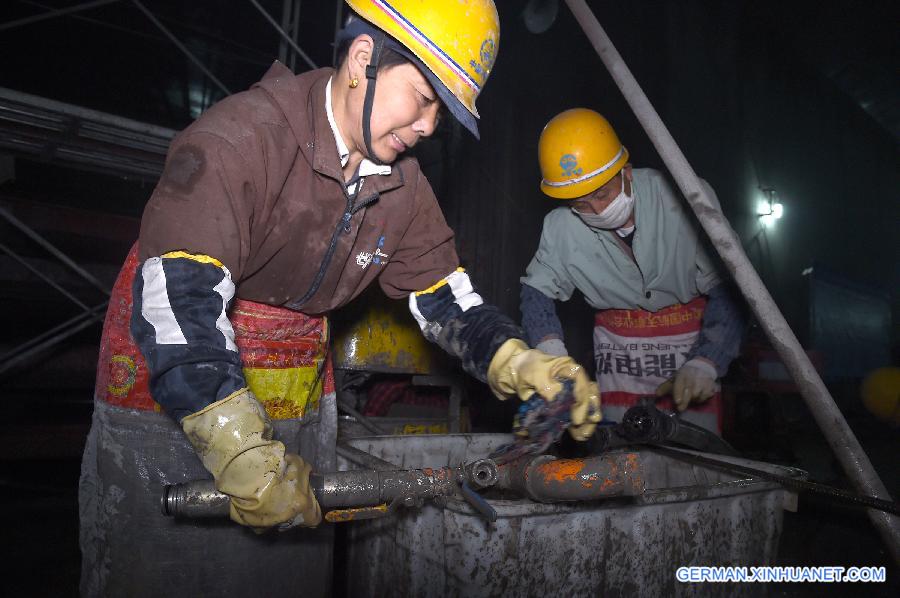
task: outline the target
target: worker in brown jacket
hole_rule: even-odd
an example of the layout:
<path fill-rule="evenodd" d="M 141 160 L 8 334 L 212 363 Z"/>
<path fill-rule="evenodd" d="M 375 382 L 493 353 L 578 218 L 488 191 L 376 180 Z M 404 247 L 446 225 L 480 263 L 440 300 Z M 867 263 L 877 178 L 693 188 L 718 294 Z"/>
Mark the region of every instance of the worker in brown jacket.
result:
<path fill-rule="evenodd" d="M 498 397 L 541 395 L 551 401 L 565 379 L 575 380 L 570 432 L 578 439 L 588 438 L 600 418 L 599 392 L 570 357 L 555 357 L 527 347 L 520 328 L 479 296 L 457 258 L 453 237 L 427 180 L 405 151 L 433 133 L 441 106 L 477 137 L 475 100 L 491 71 L 499 42 L 498 16 L 491 0 L 471 0 L 465 9 L 447 2 L 347 0 L 354 12 L 339 35 L 337 67 L 295 75 L 277 62 L 259 83 L 216 104 L 173 141 L 162 176 L 145 210 L 138 242 L 117 281 L 104 329 L 98 375 L 95 417 L 83 464 L 81 494 L 84 594 L 213 595 L 260 593 L 260 579 L 268 583 L 264 596 L 295 588 L 300 579 L 311 589 L 328 574 L 330 535 L 320 529 L 281 540 L 214 526 L 177 526 L 153 513 L 160 485 L 199 477 L 199 463 L 213 475 L 217 489 L 231 496 L 231 519 L 256 529 L 318 526 L 322 515 L 308 481 L 310 470 L 333 468 L 336 421 L 324 314 L 345 305 L 376 280 L 389 297 L 406 300 L 424 335 L 461 360 L 464 370 L 488 384 Z"/>

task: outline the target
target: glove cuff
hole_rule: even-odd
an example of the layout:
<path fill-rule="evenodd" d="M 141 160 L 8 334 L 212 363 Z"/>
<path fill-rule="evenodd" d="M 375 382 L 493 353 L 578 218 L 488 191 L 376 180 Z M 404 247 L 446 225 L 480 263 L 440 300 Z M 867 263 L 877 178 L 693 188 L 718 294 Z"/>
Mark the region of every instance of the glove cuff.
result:
<path fill-rule="evenodd" d="M 243 388 L 225 398 L 210 405 L 198 412 L 184 418 L 181 423 L 182 428 L 204 465 L 217 480 L 223 472 L 236 457 L 253 448 L 272 444 L 272 427 L 264 408 L 247 388 Z"/>

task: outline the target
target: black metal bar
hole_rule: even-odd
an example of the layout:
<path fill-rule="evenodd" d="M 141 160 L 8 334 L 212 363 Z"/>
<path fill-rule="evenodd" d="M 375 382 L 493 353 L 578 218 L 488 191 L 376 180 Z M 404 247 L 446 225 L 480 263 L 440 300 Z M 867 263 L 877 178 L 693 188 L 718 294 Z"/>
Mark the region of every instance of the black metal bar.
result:
<path fill-rule="evenodd" d="M 380 429 L 365 416 L 361 413 L 341 400 L 337 400 L 338 407 L 353 417 L 361 425 L 366 429 L 376 435 L 383 435 L 385 434 L 384 430 Z"/>
<path fill-rule="evenodd" d="M 210 72 L 202 62 L 195 56 L 139 1 L 141 0 L 132 0 L 132 3 L 151 20 L 170 41 L 180 50 L 212 81 L 227 95 L 231 95 L 229 89 Z"/>
<path fill-rule="evenodd" d="M 0 375 L 15 367 L 39 353 L 68 338 L 105 317 L 105 312 L 101 311 L 109 302 L 104 303 L 78 315 L 12 350 L 0 356 Z M 60 330 L 64 331 L 56 334 Z"/>
<path fill-rule="evenodd" d="M 775 482 L 793 490 L 812 492 L 829 498 L 834 501 L 853 506 L 871 508 L 897 515 L 900 514 L 900 504 L 875 497 L 858 494 L 834 487 L 781 475 L 758 469 L 690 453 L 686 453 L 676 449 L 658 446 L 649 446 L 651 450 L 681 461 L 739 473 L 753 477 Z"/>
<path fill-rule="evenodd" d="M 121 1 L 122 0 L 98 0 L 89 2 L 74 6 L 56 10 L 12 21 L 6 23 L 0 24 L 0 31 L 2 31 L 29 24 L 69 14 L 86 10 Z"/>
<path fill-rule="evenodd" d="M 33 266 L 20 256 L 4 244 L 0 243 L 0 251 L 4 252 L 20 264 L 63 295 L 84 310 L 89 311 L 92 309 L 49 277 Z"/>
<path fill-rule="evenodd" d="M 98 289 L 106 295 L 110 297 L 110 292 L 107 287 L 42 236 L 21 221 L 0 205 L 0 217 L 2 217 L 28 237 L 53 255 L 80 275 Z"/>
<path fill-rule="evenodd" d="M 287 41 L 291 46 L 304 60 L 312 69 L 319 68 L 311 59 L 277 23 L 256 0 L 249 0 L 275 29 L 283 39 Z"/>

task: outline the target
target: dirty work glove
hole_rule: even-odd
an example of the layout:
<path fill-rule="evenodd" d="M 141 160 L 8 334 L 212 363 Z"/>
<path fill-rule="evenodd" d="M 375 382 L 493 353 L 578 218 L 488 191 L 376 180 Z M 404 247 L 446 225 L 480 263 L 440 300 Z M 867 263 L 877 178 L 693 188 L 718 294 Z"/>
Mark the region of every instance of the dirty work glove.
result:
<path fill-rule="evenodd" d="M 231 496 L 230 517 L 239 524 L 257 528 L 277 527 L 283 530 L 297 525 L 313 527 L 321 522 L 320 508 L 309 484 L 310 466 L 297 455 L 285 454 L 285 446 L 280 442 L 272 440 L 272 427 L 263 407 L 248 389 L 244 388 L 225 398 L 182 420 L 183 429 L 204 465 L 214 476 L 216 489 Z"/>
<path fill-rule="evenodd" d="M 568 356 L 555 357 L 528 347 L 521 339 L 508 339 L 497 351 L 490 362 L 487 375 L 489 386 L 496 396 L 502 400 L 517 395 L 522 401 L 528 401 L 535 392 L 547 401 L 551 401 L 563 390 L 561 380 L 569 379 L 574 382 L 574 401 L 570 410 L 571 423 L 568 430 L 575 440 L 584 440 L 592 435 L 598 422 L 602 419 L 600 407 L 600 392 L 596 385 L 585 374 L 583 368 Z"/>
<path fill-rule="evenodd" d="M 704 402 L 715 394 L 717 390 L 716 380 L 717 374 L 715 367 L 704 359 L 695 358 L 685 362 L 676 373 L 673 379 L 668 380 L 659 386 L 656 391 L 657 396 L 671 395 L 678 411 L 684 411 L 691 402 Z"/>

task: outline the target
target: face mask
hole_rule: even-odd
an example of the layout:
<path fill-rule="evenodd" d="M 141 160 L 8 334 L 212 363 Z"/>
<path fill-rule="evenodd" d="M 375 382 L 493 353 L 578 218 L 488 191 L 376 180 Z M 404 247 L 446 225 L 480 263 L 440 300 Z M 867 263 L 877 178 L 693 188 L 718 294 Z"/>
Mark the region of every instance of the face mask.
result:
<path fill-rule="evenodd" d="M 584 221 L 589 226 L 593 228 L 612 230 L 618 229 L 626 223 L 631 215 L 633 210 L 634 197 L 626 195 L 624 182 L 625 178 L 623 173 L 622 180 L 622 190 L 617 196 L 600 214 L 584 213 L 578 211 L 572 208 L 572 211 Z"/>

